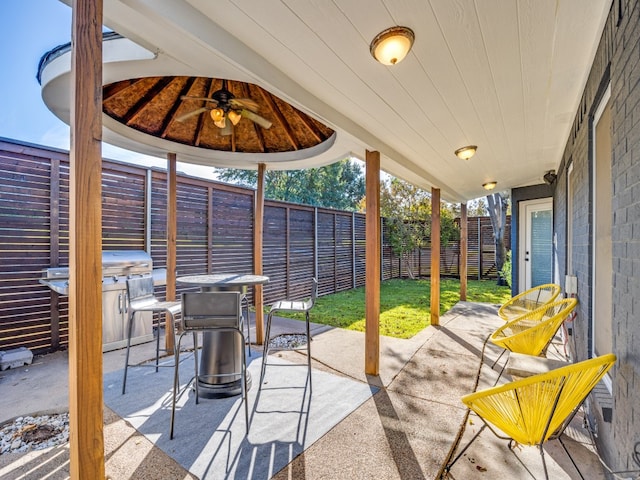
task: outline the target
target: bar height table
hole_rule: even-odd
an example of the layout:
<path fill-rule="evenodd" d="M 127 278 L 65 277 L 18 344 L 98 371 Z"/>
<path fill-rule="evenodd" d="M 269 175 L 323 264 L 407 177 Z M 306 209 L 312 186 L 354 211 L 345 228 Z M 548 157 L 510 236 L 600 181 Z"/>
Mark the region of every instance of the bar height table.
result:
<path fill-rule="evenodd" d="M 207 398 L 218 398 L 238 395 L 242 392 L 240 375 L 211 376 L 240 371 L 238 367 L 242 360 L 242 348 L 246 347 L 230 332 L 204 332 L 203 337 L 203 342 L 199 373 L 202 377 L 198 382 L 200 396 Z M 176 277 L 176 283 L 185 286 L 199 287 L 203 291 L 237 291 L 245 294 L 248 286 L 267 284 L 270 278 L 261 275 L 221 273 L 223 274 L 208 274 Z M 248 388 L 251 388 L 251 376 L 247 371 L 247 380 Z M 245 321 L 249 321 L 248 317 Z"/>

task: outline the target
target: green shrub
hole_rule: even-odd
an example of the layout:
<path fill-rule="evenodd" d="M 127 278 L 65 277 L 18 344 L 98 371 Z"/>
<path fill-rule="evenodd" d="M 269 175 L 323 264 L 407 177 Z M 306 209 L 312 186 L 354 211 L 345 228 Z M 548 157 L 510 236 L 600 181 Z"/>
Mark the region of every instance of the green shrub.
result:
<path fill-rule="evenodd" d="M 511 253 L 510 249 L 506 254 L 505 263 L 504 261 L 503 267 L 500 272 L 501 277 L 505 280 L 508 286 L 511 287 L 512 279 L 512 268 Z"/>

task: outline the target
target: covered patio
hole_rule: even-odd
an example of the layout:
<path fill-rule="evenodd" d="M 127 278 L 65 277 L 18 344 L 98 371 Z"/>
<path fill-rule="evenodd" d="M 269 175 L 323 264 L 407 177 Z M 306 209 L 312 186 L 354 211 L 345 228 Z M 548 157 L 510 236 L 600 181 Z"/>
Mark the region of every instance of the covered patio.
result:
<path fill-rule="evenodd" d="M 159 423 L 158 429 L 144 435 L 145 423 L 152 421 L 153 414 L 144 408 L 134 407 L 130 415 L 120 415 L 114 411 L 125 402 L 136 402 L 135 390 L 144 385 L 131 382 L 127 396 L 120 395 L 119 383 L 122 373 L 123 351 L 104 353 L 106 398 L 105 421 L 105 471 L 107 478 L 161 478 L 166 479 L 207 478 L 302 479 L 338 478 L 437 479 L 460 436 L 465 441 L 480 427 L 481 421 L 473 416 L 466 418 L 466 410 L 459 400 L 462 395 L 494 384 L 504 360 L 491 369 L 501 350 L 485 340 L 500 323 L 495 305 L 461 302 L 441 318 L 441 326 L 428 328 L 409 340 L 382 337 L 380 376 L 369 376 L 362 373 L 363 334 L 313 325 L 314 394 L 321 389 L 322 373 L 349 383 L 351 391 L 364 389 L 371 394 L 358 401 L 349 412 L 319 438 L 312 441 L 313 419 L 323 414 L 312 405 L 311 409 L 301 408 L 285 419 L 281 413 L 268 413 L 272 439 L 279 438 L 279 431 L 294 425 L 304 425 L 298 434 L 303 452 L 289 463 L 276 458 L 287 444 L 259 438 L 260 431 L 250 430 L 246 443 L 231 449 L 231 440 L 220 440 L 220 434 L 212 434 L 202 449 L 198 434 L 188 431 L 189 416 L 196 414 L 206 431 L 208 422 L 202 422 L 202 414 L 230 407 L 218 400 L 204 400 L 179 412 L 176 439 L 167 442 L 168 423 Z M 67 354 L 59 352 L 29 367 L 30 375 L 23 375 L 21 369 L 11 370 L 5 399 L 10 399 L 0 421 L 23 413 L 66 408 L 68 398 L 65 383 Z M 510 448 L 486 430 L 452 469 L 450 478 L 543 478 L 542 466 L 536 447 Z M 65 479 L 69 474 L 69 446 L 65 445 L 40 452 L 0 456 L 0 475 L 6 479 L 35 478 Z M 591 479 L 605 478 L 587 434 L 578 420 L 567 431 L 567 443 L 573 459 Z M 545 444 L 550 478 L 567 479 L 580 478 L 556 440 Z M 263 410 L 269 405 L 262 398 L 256 401 L 255 392 L 250 397 L 251 420 L 259 430 Z M 135 360 L 142 361 L 153 356 L 152 344 L 134 346 Z M 244 432 L 244 420 L 238 416 L 233 421 L 229 431 Z M 554 343 L 548 356 L 559 356 L 562 351 L 562 344 Z M 196 453 L 180 463 L 180 450 L 185 448 Z M 287 319 L 278 319 L 278 327 L 287 330 Z M 115 381 L 116 395 L 109 394 L 110 382 Z M 215 416 L 210 416 L 211 428 L 216 429 Z M 291 382 L 292 374 L 285 372 L 286 382 Z M 340 395 L 348 397 L 354 392 L 345 390 Z M 161 374 L 149 373 L 147 377 L 156 378 Z"/>
<path fill-rule="evenodd" d="M 507 8 L 466 2 L 453 8 L 447 1 L 426 6 L 418 1 L 405 8 L 381 2 L 362 17 L 360 5 L 295 8 L 281 1 L 272 10 L 260 1 L 247 6 L 228 1 L 222 6 L 196 0 L 176 2 L 118 1 L 91 2 L 75 0 L 70 77 L 70 111 L 62 97 L 60 115 L 68 118 L 72 128 L 71 240 L 70 369 L 70 409 L 76 429 L 71 438 L 71 478 L 103 475 L 101 414 L 103 391 L 99 343 L 91 334 L 100 324 L 95 320 L 100 242 L 100 195 L 99 172 L 104 107 L 99 100 L 104 87 L 101 24 L 109 25 L 144 50 L 140 58 L 169 75 L 210 76 L 253 82 L 327 125 L 336 135 L 332 148 L 367 162 L 367 340 L 347 351 L 359 352 L 358 372 L 377 376 L 386 388 L 375 394 L 369 406 L 380 421 L 377 431 L 366 437 L 375 456 L 376 441 L 392 438 L 395 446 L 386 452 L 401 479 L 412 476 L 424 455 L 410 441 L 423 430 L 397 434 L 393 424 L 402 418 L 403 407 L 374 402 L 382 395 L 394 399 L 394 384 L 411 392 L 405 405 L 410 412 L 413 398 L 432 395 L 434 385 L 444 385 L 438 392 L 449 391 L 448 369 L 455 369 L 455 377 L 473 379 L 471 364 L 457 372 L 467 351 L 484 352 L 484 333 L 479 344 L 438 329 L 437 308 L 432 320 L 434 334 L 421 347 L 448 337 L 455 340 L 442 351 L 455 352 L 457 342 L 464 347 L 434 378 L 426 378 L 441 350 L 407 376 L 422 380 L 403 384 L 403 364 L 386 384 L 383 373 L 396 356 L 386 358 L 376 326 L 379 307 L 379 230 L 378 221 L 380 169 L 432 190 L 434 205 L 442 199 L 461 203 L 484 194 L 483 185 L 498 183 L 504 189 L 533 185 L 559 164 L 577 111 L 586 112 L 579 102 L 612 2 L 600 1 L 587 10 L 578 2 L 515 4 Z M 404 63 L 383 69 L 366 52 L 372 37 L 392 24 L 411 24 L 419 39 Z M 418 417 L 430 435 L 443 430 L 432 427 L 438 416 L 428 411 L 434 401 L 448 417 L 453 410 L 431 396 L 419 416 L 410 415 L 412 429 Z M 454 157 L 453 152 L 466 145 L 478 145 L 478 155 L 472 160 Z M 127 70 L 126 59 L 109 57 L 111 72 L 119 72 L 117 83 Z M 311 452 L 299 458 L 305 476 L 314 460 Z M 172 172 L 177 151 L 166 148 Z M 438 303 L 437 281 L 432 284 L 432 306 Z M 103 125 L 117 136 L 120 128 L 106 120 Z M 323 451 L 319 464 L 326 468 L 329 451 Z M 262 272 L 259 252 L 255 261 L 256 274 Z M 357 443 L 360 461 L 367 449 Z M 256 167 L 263 175 L 266 164 L 258 161 Z M 138 140 L 131 147 L 147 153 Z M 169 260 L 168 279 L 175 273 Z M 176 232 L 168 231 L 168 246 Z M 371 460 L 371 468 L 380 468 L 377 460 Z M 476 464 L 473 472 L 487 468 Z M 177 152 L 188 160 L 189 152 Z M 473 323 L 467 333 L 475 335 Z"/>

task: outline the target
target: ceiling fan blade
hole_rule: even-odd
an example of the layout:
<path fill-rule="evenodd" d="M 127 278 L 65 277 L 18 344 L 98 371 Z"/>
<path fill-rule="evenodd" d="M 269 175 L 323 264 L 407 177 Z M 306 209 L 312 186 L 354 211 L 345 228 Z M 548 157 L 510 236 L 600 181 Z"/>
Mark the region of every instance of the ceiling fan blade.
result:
<path fill-rule="evenodd" d="M 229 104 L 233 107 L 239 109 L 243 108 L 251 111 L 255 113 L 259 108 L 259 104 L 254 100 L 250 98 L 234 98 L 229 101 Z"/>
<path fill-rule="evenodd" d="M 209 108 L 203 107 L 197 109 L 182 115 L 176 118 L 175 120 L 179 122 L 182 122 L 190 117 L 198 115 L 204 112 L 209 110 Z"/>
<path fill-rule="evenodd" d="M 246 118 L 254 122 L 264 128 L 268 129 L 272 126 L 272 122 L 249 110 L 243 109 L 241 112 L 242 117 Z"/>
<path fill-rule="evenodd" d="M 183 95 L 179 98 L 184 101 L 185 100 L 205 101 L 212 102 L 216 104 L 217 106 L 218 102 L 218 101 L 214 99 L 206 97 L 195 97 Z"/>

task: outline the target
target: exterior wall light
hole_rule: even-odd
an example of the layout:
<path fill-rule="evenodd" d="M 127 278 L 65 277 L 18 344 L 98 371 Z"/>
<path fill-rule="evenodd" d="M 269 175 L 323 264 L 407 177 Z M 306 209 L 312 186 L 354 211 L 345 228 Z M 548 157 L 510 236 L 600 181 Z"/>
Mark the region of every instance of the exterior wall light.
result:
<path fill-rule="evenodd" d="M 415 37 L 414 33 L 410 28 L 401 26 L 396 26 L 387 29 L 377 35 L 370 44 L 370 51 L 372 55 L 376 60 L 385 65 L 395 65 L 404 59 L 412 47 Z"/>
<path fill-rule="evenodd" d="M 459 158 L 463 160 L 468 160 L 475 155 L 476 152 L 478 147 L 474 145 L 471 145 L 463 147 L 460 148 L 455 151 L 455 155 Z"/>
<path fill-rule="evenodd" d="M 547 171 L 544 175 L 543 178 L 546 184 L 551 185 L 556 181 L 557 176 L 555 172 L 555 170 L 549 170 L 551 171 Z"/>

